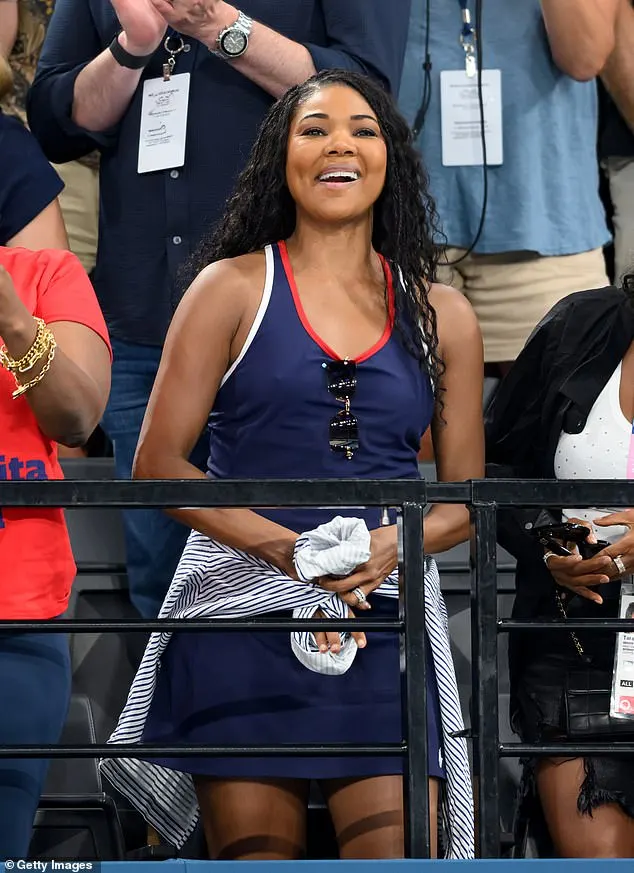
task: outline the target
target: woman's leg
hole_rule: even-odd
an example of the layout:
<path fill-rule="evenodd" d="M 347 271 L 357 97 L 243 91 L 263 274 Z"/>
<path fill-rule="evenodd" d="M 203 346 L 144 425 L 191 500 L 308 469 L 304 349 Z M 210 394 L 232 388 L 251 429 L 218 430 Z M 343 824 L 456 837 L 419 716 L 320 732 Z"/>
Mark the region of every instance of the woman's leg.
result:
<path fill-rule="evenodd" d="M 563 761 L 543 761 L 537 769 L 537 786 L 546 822 L 558 856 L 569 858 L 634 858 L 634 821 L 616 804 L 604 804 L 592 810 L 592 815 L 582 814 L 577 807 L 579 792 L 586 776 L 583 758 Z"/>
<path fill-rule="evenodd" d="M 11 634 L 0 635 L 0 744 L 49 744 L 58 742 L 65 722 L 70 694 L 70 661 L 66 634 Z M 0 759 L 0 859 L 27 858 L 33 822 L 48 767 L 48 760 L 36 759 Z"/>
<path fill-rule="evenodd" d="M 402 776 L 393 775 L 353 779 L 324 780 L 321 784 L 335 829 L 341 859 L 404 859 L 404 825 Z M 429 779 L 430 826 L 432 857 L 437 856 L 437 831 L 438 779 Z"/>
<path fill-rule="evenodd" d="M 308 782 L 303 780 L 280 779 L 276 780 L 229 780 L 198 776 L 194 778 L 210 860 L 296 860 L 304 857 L 306 842 L 306 823 L 308 796 Z"/>

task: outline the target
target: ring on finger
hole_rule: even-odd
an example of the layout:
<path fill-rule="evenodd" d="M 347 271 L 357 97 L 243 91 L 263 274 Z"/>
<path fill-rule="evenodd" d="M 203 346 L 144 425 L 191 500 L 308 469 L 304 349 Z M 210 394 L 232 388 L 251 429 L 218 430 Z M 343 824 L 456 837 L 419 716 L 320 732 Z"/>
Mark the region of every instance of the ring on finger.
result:
<path fill-rule="evenodd" d="M 556 555 L 552 550 L 551 552 L 550 550 L 545 552 L 543 556 L 543 560 L 547 567 L 548 567 L 548 562 L 551 557 L 556 557 Z"/>
<path fill-rule="evenodd" d="M 621 555 L 613 557 L 612 559 L 619 572 L 620 575 L 626 574 L 627 570 Z"/>
<path fill-rule="evenodd" d="M 362 588 L 356 587 L 352 592 L 356 597 L 359 604 L 365 603 L 367 600 L 365 593 L 360 589 Z"/>

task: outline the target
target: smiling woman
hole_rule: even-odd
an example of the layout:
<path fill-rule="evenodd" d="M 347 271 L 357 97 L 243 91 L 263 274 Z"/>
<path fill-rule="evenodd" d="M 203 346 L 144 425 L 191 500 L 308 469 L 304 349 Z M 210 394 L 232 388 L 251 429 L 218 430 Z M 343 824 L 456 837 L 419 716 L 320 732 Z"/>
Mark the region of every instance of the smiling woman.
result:
<path fill-rule="evenodd" d="M 195 278 L 172 322 L 137 452 L 136 477 L 199 478 L 204 475 L 188 462 L 190 450 L 211 414 L 209 478 L 418 479 L 417 453 L 421 435 L 433 420 L 440 479 L 460 480 L 483 475 L 482 346 L 475 316 L 461 295 L 435 284 L 434 210 L 408 128 L 385 91 L 362 76 L 334 70 L 290 90 L 269 112 L 222 222 L 198 254 Z M 370 558 L 344 578 L 317 578 L 308 588 L 328 602 L 343 603 L 359 624 L 353 637 L 361 650 L 342 675 L 329 675 L 330 658 L 341 652 L 339 633 L 315 633 L 324 669 L 307 670 L 293 654 L 288 633 L 175 634 L 162 655 L 154 699 L 145 696 L 145 674 L 140 672 L 119 725 L 124 734 L 131 718 L 145 741 L 256 745 L 270 743 L 389 743 L 402 741 L 399 639 L 396 633 L 364 634 L 364 617 L 397 617 L 398 605 L 383 583 L 397 584 L 397 531 L 394 514 L 368 507 L 340 513 L 361 519 L 370 531 Z M 159 759 L 154 765 L 192 775 L 212 858 L 299 858 L 304 852 L 309 780 L 319 779 L 333 819 L 342 859 L 403 857 L 402 760 L 391 757 Z M 206 614 L 210 598 L 222 597 L 228 614 L 248 591 L 253 612 L 279 613 L 291 600 L 280 600 L 286 585 L 300 585 L 293 556 L 301 534 L 333 519 L 328 509 L 177 509 L 173 515 L 194 529 L 161 615 L 168 616 L 175 591 L 189 591 L 198 614 Z M 466 757 L 459 778 L 443 732 L 447 710 L 439 704 L 436 649 L 429 660 L 428 713 L 430 792 L 434 838 L 439 792 L 446 793 L 462 828 L 450 828 L 448 855 L 472 857 L 469 826 L 471 805 Z M 425 542 L 431 554 L 467 539 L 470 519 L 464 506 L 436 506 L 425 518 Z M 142 808 L 155 825 L 173 839 L 183 839 L 192 823 L 178 800 L 159 813 L 153 799 Z M 157 775 L 136 771 L 115 782 L 134 804 Z M 428 558 L 426 580 L 442 603 L 435 564 Z M 446 656 L 443 687 L 456 687 L 451 664 Z M 171 773 L 175 790 L 169 797 L 186 797 L 186 785 Z M 275 584 L 258 584 L 261 569 L 275 574 Z M 448 703 L 458 712 L 457 691 Z M 107 775 L 124 772 L 123 761 Z"/>

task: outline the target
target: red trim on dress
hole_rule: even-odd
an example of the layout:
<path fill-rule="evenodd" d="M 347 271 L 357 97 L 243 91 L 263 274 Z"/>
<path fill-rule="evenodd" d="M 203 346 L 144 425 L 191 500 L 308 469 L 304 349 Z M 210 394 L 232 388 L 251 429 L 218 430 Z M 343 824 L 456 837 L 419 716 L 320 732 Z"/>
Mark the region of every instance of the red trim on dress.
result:
<path fill-rule="evenodd" d="M 305 330 L 317 345 L 330 357 L 335 360 L 342 360 L 341 356 L 334 351 L 314 330 L 308 319 L 300 298 L 285 241 L 279 241 L 278 246 L 287 280 L 290 288 L 297 314 Z M 379 258 L 386 278 L 388 302 L 388 314 L 384 330 L 382 334 L 375 344 L 366 351 L 352 359 L 357 365 L 367 360 L 379 351 L 389 340 L 393 329 L 395 318 L 395 299 L 392 273 L 388 263 L 383 256 L 379 254 Z"/>

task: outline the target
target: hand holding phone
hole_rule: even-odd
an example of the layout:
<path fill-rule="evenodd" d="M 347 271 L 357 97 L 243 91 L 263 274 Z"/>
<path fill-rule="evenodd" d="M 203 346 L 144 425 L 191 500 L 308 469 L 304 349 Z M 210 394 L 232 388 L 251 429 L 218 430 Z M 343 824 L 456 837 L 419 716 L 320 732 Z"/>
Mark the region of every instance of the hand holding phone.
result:
<path fill-rule="evenodd" d="M 591 587 L 610 582 L 607 569 L 612 562 L 609 557 L 595 559 L 598 566 L 589 574 L 584 567 L 584 562 L 608 546 L 607 542 L 588 542 L 588 537 L 593 535 L 589 525 L 572 522 L 567 523 L 543 525 L 533 528 L 532 533 L 547 551 L 544 557 L 547 565 L 553 577 L 558 584 L 585 598 L 601 604 L 604 599 Z M 567 547 L 574 546 L 574 551 Z"/>

